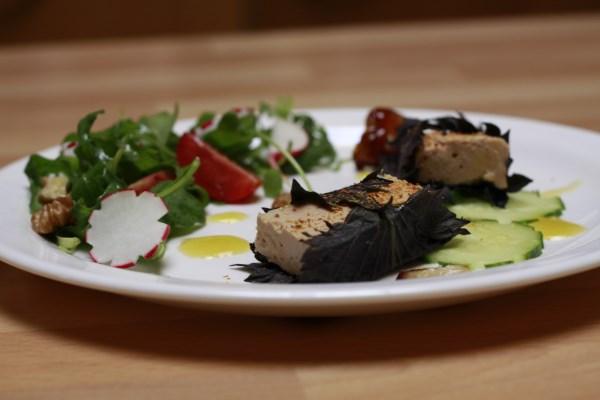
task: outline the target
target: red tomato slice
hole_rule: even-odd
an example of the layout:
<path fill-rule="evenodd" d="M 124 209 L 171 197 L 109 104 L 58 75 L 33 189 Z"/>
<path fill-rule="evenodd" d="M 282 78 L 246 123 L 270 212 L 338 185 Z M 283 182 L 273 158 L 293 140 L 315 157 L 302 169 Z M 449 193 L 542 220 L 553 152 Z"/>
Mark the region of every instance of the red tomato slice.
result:
<path fill-rule="evenodd" d="M 190 164 L 197 156 L 200 160 L 201 164 L 194 176 L 196 183 L 206 189 L 211 199 L 228 203 L 237 203 L 249 199 L 261 183 L 258 178 L 232 161 L 208 144 L 196 138 L 193 133 L 186 133 L 179 140 L 176 153 L 178 163 L 183 166 Z"/>

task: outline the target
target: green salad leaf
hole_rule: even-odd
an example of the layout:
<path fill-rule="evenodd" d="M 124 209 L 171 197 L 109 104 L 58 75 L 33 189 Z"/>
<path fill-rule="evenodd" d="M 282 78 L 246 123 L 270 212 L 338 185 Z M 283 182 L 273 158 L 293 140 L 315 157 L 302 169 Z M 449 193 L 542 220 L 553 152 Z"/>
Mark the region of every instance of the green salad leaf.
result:
<path fill-rule="evenodd" d="M 144 116 L 140 118 L 140 124 L 144 127 L 153 132 L 159 144 L 166 145 L 173 130 L 173 128 L 177 120 L 179 112 L 179 108 L 176 104 L 174 111 L 172 113 L 164 111 L 148 116 Z"/>
<path fill-rule="evenodd" d="M 274 169 L 265 169 L 261 177 L 263 182 L 263 188 L 266 196 L 273 198 L 280 194 L 283 186 L 283 180 L 282 176 L 280 172 Z"/>
<path fill-rule="evenodd" d="M 78 170 L 78 164 L 76 158 L 60 156 L 55 159 L 49 159 L 34 153 L 30 158 L 25 168 L 25 173 L 29 179 L 31 196 L 30 203 L 30 212 L 36 212 L 42 207 L 38 200 L 38 195 L 43 183 L 43 178 L 52 175 L 62 174 L 66 176 L 71 180 Z"/>
<path fill-rule="evenodd" d="M 209 197 L 206 191 L 194 183 L 194 173 L 198 170 L 201 160 L 197 159 L 189 165 L 179 171 L 177 179 L 169 181 L 162 182 L 155 186 L 152 191 L 162 198 L 165 202 L 169 211 L 161 220 L 171 226 L 171 236 L 180 236 L 191 232 L 204 226 L 206 218 L 205 213 L 205 208 L 209 201 Z"/>

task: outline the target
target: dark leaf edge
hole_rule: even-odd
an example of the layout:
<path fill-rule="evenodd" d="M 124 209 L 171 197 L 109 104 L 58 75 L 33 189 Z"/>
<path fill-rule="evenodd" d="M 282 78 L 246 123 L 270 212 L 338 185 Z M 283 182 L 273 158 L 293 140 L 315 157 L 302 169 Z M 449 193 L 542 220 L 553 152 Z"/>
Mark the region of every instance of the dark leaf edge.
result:
<path fill-rule="evenodd" d="M 424 121 L 413 119 L 405 119 L 405 123 L 398 128 L 396 137 L 391 144 L 395 149 L 394 154 L 385 155 L 380 158 L 380 167 L 383 173 L 387 173 L 399 178 L 415 182 L 417 177 L 416 159 L 415 159 L 417 151 L 421 144 L 426 126 Z"/>
<path fill-rule="evenodd" d="M 489 122 L 482 122 L 478 127 L 465 117 L 465 115 L 461 112 L 457 112 L 458 117 L 452 116 L 448 116 L 430 119 L 424 121 L 425 129 L 435 129 L 444 132 L 453 132 L 467 134 L 480 132 L 488 136 L 501 138 L 509 143 L 510 129 L 503 133 L 497 125 Z"/>
<path fill-rule="evenodd" d="M 298 182 L 295 178 L 292 182 L 292 184 L 290 193 L 291 197 L 291 204 L 297 206 L 308 204 L 312 204 L 329 210 L 331 207 L 329 203 L 318 193 L 304 189 Z"/>
<path fill-rule="evenodd" d="M 258 262 L 246 264 L 234 264 L 230 267 L 239 267 L 238 270 L 249 273 L 248 277 L 246 277 L 245 282 L 256 283 L 296 283 L 297 279 L 295 276 L 288 273 L 279 267 L 277 264 L 269 262 L 267 258 L 256 250 L 254 243 L 250 243 L 250 248 Z"/>

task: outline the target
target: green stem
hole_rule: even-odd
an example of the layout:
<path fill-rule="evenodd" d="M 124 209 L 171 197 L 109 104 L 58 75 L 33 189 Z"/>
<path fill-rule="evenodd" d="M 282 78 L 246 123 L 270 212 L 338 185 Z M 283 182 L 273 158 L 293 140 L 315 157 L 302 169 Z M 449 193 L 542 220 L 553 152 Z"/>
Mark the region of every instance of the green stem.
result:
<path fill-rule="evenodd" d="M 200 158 L 195 158 L 193 162 L 186 168 L 185 172 L 170 185 L 166 187 L 156 195 L 162 198 L 166 197 L 180 189 L 182 187 L 188 184 L 192 180 L 195 173 L 198 169 L 200 165 Z"/>
<path fill-rule="evenodd" d="M 298 174 L 302 180 L 308 191 L 313 191 L 312 187 L 306 176 L 306 175 L 303 169 L 292 155 L 288 151 L 278 144 L 273 141 L 270 137 L 262 132 L 258 131 L 256 133 L 258 137 L 259 137 L 270 145 L 276 148 L 291 165 Z"/>
<path fill-rule="evenodd" d="M 113 158 L 110 161 L 108 168 L 111 173 L 116 174 L 118 165 L 120 162 L 125 152 L 125 148 L 126 146 L 123 142 L 119 147 Z"/>

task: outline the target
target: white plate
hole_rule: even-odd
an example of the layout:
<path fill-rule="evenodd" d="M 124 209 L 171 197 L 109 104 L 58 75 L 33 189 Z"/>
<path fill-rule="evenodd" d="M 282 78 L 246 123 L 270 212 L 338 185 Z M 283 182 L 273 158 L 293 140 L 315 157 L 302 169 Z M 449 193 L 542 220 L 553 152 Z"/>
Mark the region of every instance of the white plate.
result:
<path fill-rule="evenodd" d="M 193 259 L 181 254 L 177 248 L 181 239 L 170 240 L 166 256 L 160 265 L 137 267 L 128 271 L 92 263 L 84 253 L 73 256 L 65 254 L 33 232 L 29 225 L 27 180 L 23 172 L 26 158 L 11 164 L 0 170 L 0 182 L 4 195 L 0 199 L 0 212 L 3 228 L 0 232 L 0 258 L 23 270 L 52 279 L 76 285 L 150 300 L 200 308 L 254 314 L 293 315 L 340 315 L 382 312 L 425 308 L 468 301 L 588 270 L 600 265 L 600 158 L 600 135 L 580 129 L 543 122 L 503 116 L 466 113 L 473 122 L 489 121 L 497 124 L 503 129 L 511 129 L 511 150 L 515 161 L 511 169 L 535 178 L 531 189 L 552 189 L 577 181 L 582 182 L 578 189 L 563 196 L 567 208 L 563 218 L 586 226 L 585 233 L 570 239 L 547 242 L 542 257 L 515 264 L 454 276 L 416 280 L 396 281 L 391 277 L 375 282 L 340 284 L 316 284 L 288 285 L 243 283 L 245 273 L 229 268 L 229 264 L 252 261 L 251 252 L 241 256 L 211 260 Z M 365 109 L 327 109 L 308 111 L 321 123 L 327 127 L 330 137 L 342 156 L 348 157 L 364 128 Z M 252 241 L 255 233 L 255 218 L 261 206 L 268 206 L 269 200 L 249 205 L 227 206 L 210 205 L 209 213 L 233 210 L 241 211 L 251 216 L 248 220 L 232 225 L 211 223 L 191 236 L 231 233 Z M 310 179 L 317 191 L 330 190 L 356 181 L 356 173 L 350 162 L 339 173 L 323 172 L 311 175 Z M 407 115 L 423 118 L 451 114 L 445 111 L 421 110 L 402 110 Z M 177 127 L 181 132 L 191 121 L 181 121 Z M 48 156 L 56 155 L 57 147 L 43 152 Z"/>

